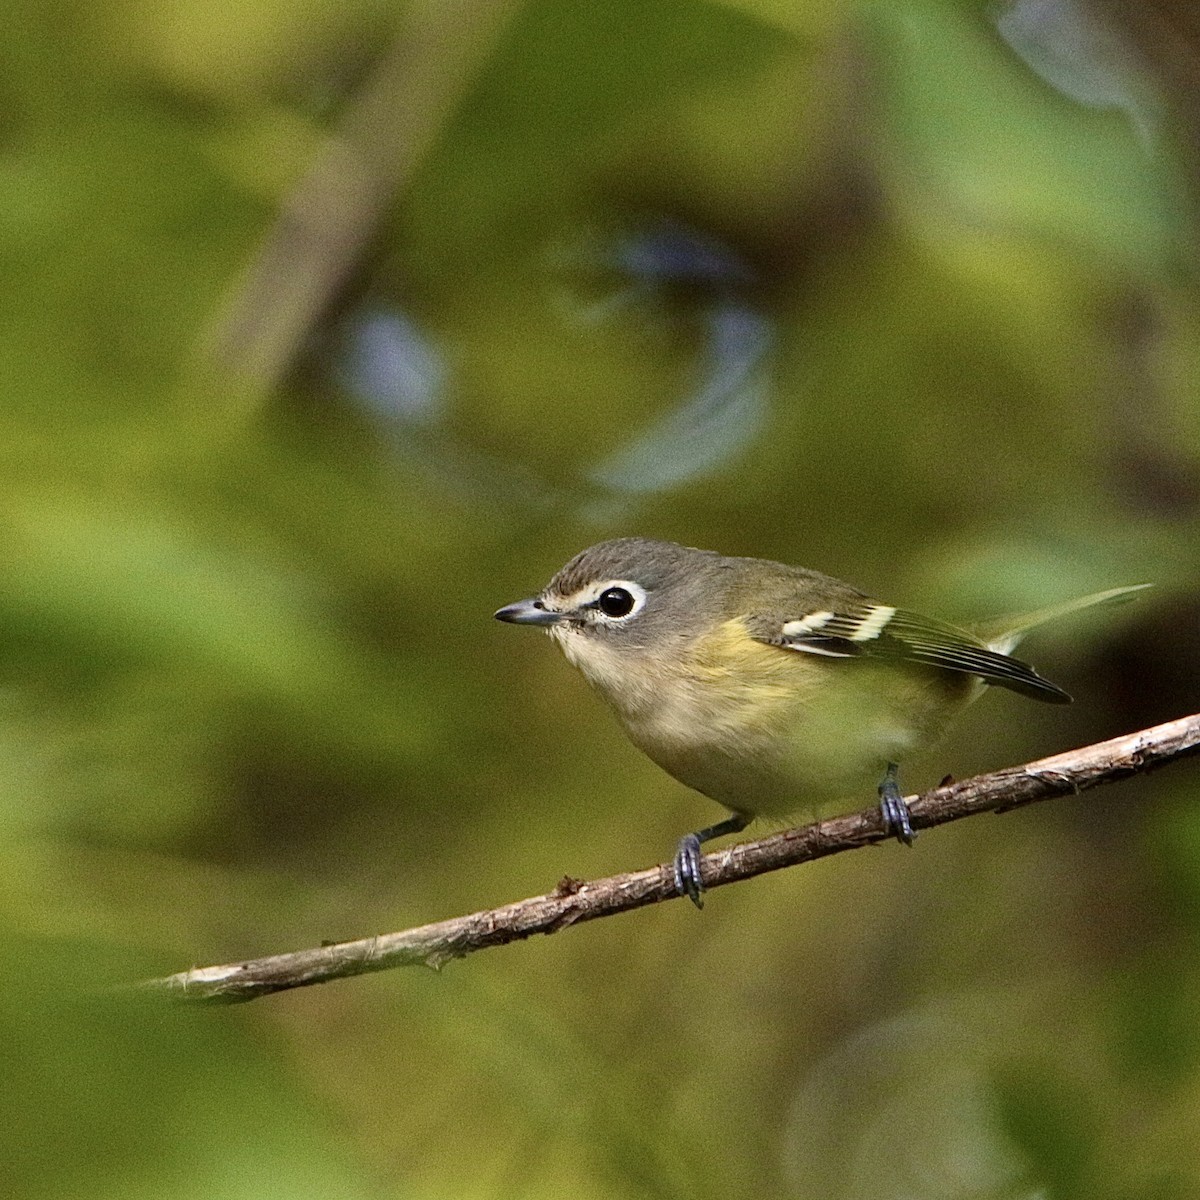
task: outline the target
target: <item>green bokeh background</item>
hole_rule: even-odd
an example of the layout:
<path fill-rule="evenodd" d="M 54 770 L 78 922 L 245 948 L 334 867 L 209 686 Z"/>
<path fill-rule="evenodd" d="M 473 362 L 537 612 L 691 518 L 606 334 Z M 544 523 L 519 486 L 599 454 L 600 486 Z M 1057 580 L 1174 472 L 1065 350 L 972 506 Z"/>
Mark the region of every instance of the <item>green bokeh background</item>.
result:
<path fill-rule="evenodd" d="M 401 971 L 204 1012 L 125 1001 L 109 985 L 169 971 L 401 928 L 667 858 L 679 834 L 719 814 L 640 757 L 550 645 L 490 620 L 588 542 L 634 532 L 815 565 L 897 602 L 954 617 L 1039 605 L 1094 588 L 1153 580 L 1150 598 L 1041 633 L 1028 655 L 1078 697 L 1065 711 L 989 694 L 909 783 L 1003 765 L 1195 711 L 1200 673 L 1200 436 L 1194 67 L 1200 32 L 1188 5 L 1057 4 L 1018 54 L 1004 6 L 941 2 L 574 0 L 212 4 L 68 1 L 12 11 L 4 47 L 0 213 L 0 1196 L 39 1198 L 889 1198 L 1189 1197 L 1200 1194 L 1200 808 L 1194 765 L 995 820 L 983 819 L 715 892 L 702 915 L 678 902 L 427 971 Z"/>

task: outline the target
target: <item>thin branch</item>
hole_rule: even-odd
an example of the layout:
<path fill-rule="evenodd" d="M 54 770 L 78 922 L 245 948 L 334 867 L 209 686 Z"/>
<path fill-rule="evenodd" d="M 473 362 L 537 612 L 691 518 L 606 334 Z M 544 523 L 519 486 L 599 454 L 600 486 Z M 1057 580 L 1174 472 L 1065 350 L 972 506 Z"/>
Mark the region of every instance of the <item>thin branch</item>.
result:
<path fill-rule="evenodd" d="M 660 866 L 588 882 L 564 879 L 553 893 L 399 932 L 224 965 L 198 968 L 142 983 L 138 988 L 188 1001 L 233 1003 L 297 987 L 405 965 L 438 966 L 474 951 L 560 930 L 571 925 L 677 898 L 670 866 Z M 1200 753 L 1200 713 L 1066 753 L 939 787 L 909 800 L 914 827 L 921 830 L 983 812 L 1005 812 L 1024 805 L 1085 790 L 1147 772 L 1171 761 Z M 703 878 L 709 890 L 795 864 L 876 843 L 887 838 L 877 807 L 715 851 L 703 858 Z"/>

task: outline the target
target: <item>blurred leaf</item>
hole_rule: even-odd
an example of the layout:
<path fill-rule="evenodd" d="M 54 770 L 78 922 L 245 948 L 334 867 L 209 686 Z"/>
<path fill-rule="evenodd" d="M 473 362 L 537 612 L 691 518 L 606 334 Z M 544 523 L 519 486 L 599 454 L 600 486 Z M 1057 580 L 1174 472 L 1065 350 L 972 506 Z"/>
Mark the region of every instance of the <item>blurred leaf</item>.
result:
<path fill-rule="evenodd" d="M 235 1027 L 228 1013 L 192 1012 L 107 992 L 108 987 L 143 973 L 146 965 L 75 942 L 31 944 L 5 935 L 0 1010 L 5 1036 L 0 1059 L 6 1086 L 0 1099 L 0 1123 L 5 1131 L 4 1192 L 23 1197 L 199 1197 L 242 1200 L 320 1195 L 339 1200 L 375 1194 L 367 1179 L 350 1162 L 343 1142 L 311 1099 L 305 1099 L 270 1040 Z"/>
<path fill-rule="evenodd" d="M 933 225 L 948 219 L 969 224 L 979 221 L 998 231 L 1018 230 L 1040 242 L 1085 253 L 1122 270 L 1158 274 L 1172 265 L 1184 247 L 1186 206 L 1169 164 L 1160 156 L 1151 156 L 1128 124 L 1047 94 L 978 22 L 971 6 L 947 2 L 905 1 L 868 6 L 874 49 L 886 66 L 890 125 L 898 141 L 888 149 L 894 184 L 916 220 Z"/>
<path fill-rule="evenodd" d="M 1096 1159 L 1102 1139 L 1099 1121 L 1085 1094 L 1070 1085 L 1058 1068 L 1032 1063 L 1010 1063 L 993 1080 L 1004 1129 L 1028 1159 L 1033 1177 L 1043 1183 L 1049 1195 L 1063 1199 L 1120 1194 L 1104 1187 L 1097 1178 Z"/>

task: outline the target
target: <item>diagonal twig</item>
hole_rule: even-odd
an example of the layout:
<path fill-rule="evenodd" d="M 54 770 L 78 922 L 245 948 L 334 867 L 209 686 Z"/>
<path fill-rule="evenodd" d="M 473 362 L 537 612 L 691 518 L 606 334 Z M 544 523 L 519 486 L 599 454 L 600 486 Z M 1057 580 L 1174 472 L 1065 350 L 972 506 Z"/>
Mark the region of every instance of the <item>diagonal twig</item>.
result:
<path fill-rule="evenodd" d="M 280 214 L 209 333 L 203 348 L 207 358 L 270 390 L 291 367 L 313 328 L 351 276 L 390 209 L 399 200 L 456 113 L 477 74 L 521 8 L 523 0 L 438 0 L 437 4 L 409 5 L 402 29 L 369 74 L 308 171 L 282 203 Z"/>
<path fill-rule="evenodd" d="M 241 1002 L 280 991 L 404 965 L 436 966 L 470 953 L 678 897 L 671 866 L 657 867 L 586 882 L 564 879 L 553 893 L 402 931 L 229 964 L 197 968 L 138 984 L 140 990 L 195 1002 Z M 1079 792 L 1152 770 L 1174 760 L 1200 753 L 1200 713 L 1024 765 L 1011 767 L 937 788 L 909 800 L 914 828 L 927 828 L 984 812 L 1001 812 L 1039 801 Z M 877 807 L 735 845 L 706 855 L 702 860 L 703 879 L 710 889 L 792 865 L 879 842 L 887 838 Z"/>

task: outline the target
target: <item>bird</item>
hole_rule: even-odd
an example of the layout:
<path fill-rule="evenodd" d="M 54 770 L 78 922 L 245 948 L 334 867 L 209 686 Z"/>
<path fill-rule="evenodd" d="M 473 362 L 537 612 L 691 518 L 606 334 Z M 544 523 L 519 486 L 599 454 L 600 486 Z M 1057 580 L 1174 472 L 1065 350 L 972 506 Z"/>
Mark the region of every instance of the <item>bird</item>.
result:
<path fill-rule="evenodd" d="M 737 557 L 645 537 L 620 537 L 589 546 L 566 563 L 537 595 L 498 609 L 496 620 L 544 629 L 610 706 L 632 742 L 671 776 L 728 809 L 728 818 L 680 838 L 673 864 L 676 891 L 702 907 L 701 845 L 744 829 L 752 819 L 820 814 L 875 787 L 886 831 L 911 846 L 915 834 L 898 782 L 898 763 L 936 741 L 956 714 L 989 686 L 1000 686 L 1042 703 L 1068 704 L 1069 694 L 1010 653 L 1029 629 L 1085 608 L 1125 600 L 1149 584 L 1110 589 L 1032 612 L 962 627 L 877 601 L 855 587 L 817 571 L 758 558 Z"/>

